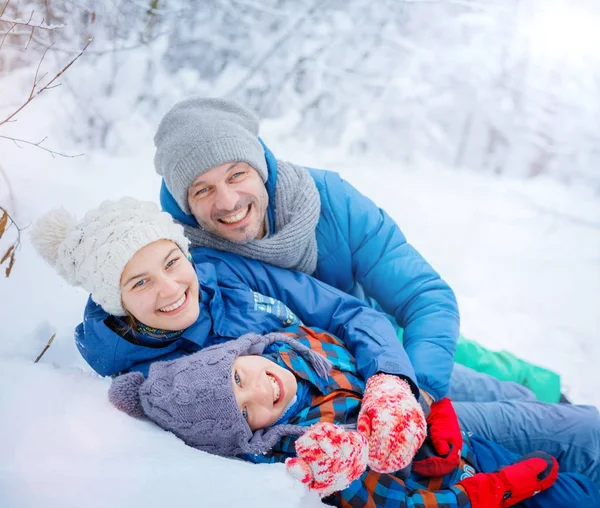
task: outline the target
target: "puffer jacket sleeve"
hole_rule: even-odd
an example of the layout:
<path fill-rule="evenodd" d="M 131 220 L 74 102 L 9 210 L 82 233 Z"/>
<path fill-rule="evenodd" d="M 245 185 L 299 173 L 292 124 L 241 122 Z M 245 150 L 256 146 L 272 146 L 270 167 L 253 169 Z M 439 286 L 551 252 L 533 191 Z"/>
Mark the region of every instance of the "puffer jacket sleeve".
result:
<path fill-rule="evenodd" d="M 404 346 L 414 368 L 419 386 L 438 400 L 446 395 L 453 366 L 455 349 L 459 331 L 459 314 L 456 299 L 450 287 L 409 243 L 396 223 L 383 211 L 335 173 L 328 172 L 326 178 L 326 196 L 329 201 L 328 205 L 342 236 L 348 240 L 354 278 L 363 288 L 365 293 L 376 300 L 385 312 L 395 317 L 398 325 L 404 328 Z"/>
<path fill-rule="evenodd" d="M 262 294 L 278 299 L 290 308 L 302 321 L 305 325 L 323 329 L 342 339 L 356 360 L 359 372 L 365 380 L 380 371 L 405 377 L 410 383 L 414 393 L 418 396 L 418 385 L 415 380 L 414 370 L 402 345 L 397 338 L 395 330 L 385 315 L 373 309 L 363 302 L 304 273 L 284 269 L 229 253 L 205 248 L 192 250 L 195 263 L 210 261 L 215 265 L 218 279 L 223 282 L 236 281 Z"/>

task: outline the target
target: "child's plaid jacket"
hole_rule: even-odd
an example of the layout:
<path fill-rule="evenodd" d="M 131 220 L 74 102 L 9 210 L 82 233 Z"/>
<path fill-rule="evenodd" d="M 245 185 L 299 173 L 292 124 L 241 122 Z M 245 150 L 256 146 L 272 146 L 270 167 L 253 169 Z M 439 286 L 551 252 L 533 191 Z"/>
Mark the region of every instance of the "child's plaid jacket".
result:
<path fill-rule="evenodd" d="M 356 424 L 365 383 L 358 375 L 354 359 L 341 341 L 328 333 L 302 326 L 294 326 L 284 330 L 304 344 L 327 357 L 334 367 L 327 379 L 319 378 L 311 364 L 287 345 L 275 344 L 267 350 L 271 358 L 282 366 L 292 371 L 296 377 L 311 386 L 303 408 L 285 422 L 296 425 L 309 426 L 320 421 L 330 422 L 351 428 Z M 463 434 L 464 442 L 460 466 L 444 477 L 426 478 L 411 472 L 405 480 L 393 474 L 382 474 L 369 470 L 343 491 L 335 494 L 323 501 L 344 508 L 469 508 L 471 504 L 464 490 L 459 486 L 453 486 L 462 479 L 478 472 L 478 466 L 467 435 Z M 280 441 L 267 456 L 243 456 L 244 459 L 259 463 L 270 462 L 284 462 L 286 458 L 295 456 L 295 436 L 287 436 Z"/>

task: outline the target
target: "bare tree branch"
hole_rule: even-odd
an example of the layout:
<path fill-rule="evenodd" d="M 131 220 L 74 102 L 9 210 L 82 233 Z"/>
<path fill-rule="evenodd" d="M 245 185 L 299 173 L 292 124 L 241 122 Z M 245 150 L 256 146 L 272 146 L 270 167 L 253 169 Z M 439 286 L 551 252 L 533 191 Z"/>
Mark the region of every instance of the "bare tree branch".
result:
<path fill-rule="evenodd" d="M 25 102 L 6 118 L 0 122 L 0 126 L 9 121 L 22 111 L 25 107 L 29 105 L 33 99 L 45 91 L 54 88 L 59 85 L 52 86 L 55 81 L 68 69 L 72 66 L 75 61 L 79 59 L 91 43 L 93 39 L 90 39 L 82 50 L 66 65 L 43 87 L 36 91 L 36 88 L 39 83 L 37 78 L 41 64 L 47 52 L 51 46 L 46 49 L 38 65 L 35 75 L 32 89 L 28 98 Z M 34 142 L 29 144 L 35 144 Z"/>
<path fill-rule="evenodd" d="M 46 137 L 38 142 L 33 142 L 26 140 L 15 138 L 8 136 L 0 135 L 0 139 L 5 139 L 13 142 L 18 148 L 22 148 L 19 143 L 27 144 L 41 149 L 49 153 L 54 157 L 59 156 L 67 158 L 73 158 L 78 157 L 84 155 L 83 153 L 72 155 L 66 154 L 49 149 L 41 145 L 48 138 Z"/>
<path fill-rule="evenodd" d="M 323 8 L 328 4 L 330 0 L 317 0 L 299 16 L 285 28 L 281 30 L 277 37 L 274 38 L 269 48 L 260 55 L 250 64 L 248 72 L 226 93 L 222 95 L 225 97 L 232 96 L 241 88 L 260 70 L 276 51 L 282 47 L 285 40 L 289 37 L 303 24 L 312 17 L 316 11 Z"/>
<path fill-rule="evenodd" d="M 3 36 L 2 41 L 0 41 L 0 49 L 1 49 L 6 39 L 10 33 L 17 25 L 14 22 L 11 27 L 5 32 Z"/>
<path fill-rule="evenodd" d="M 34 363 L 38 363 L 39 361 L 46 352 L 50 347 L 54 339 L 55 339 L 56 333 L 54 333 L 50 338 L 45 346 L 41 352 L 38 356 L 34 361 Z"/>
<path fill-rule="evenodd" d="M 27 21 L 19 19 L 16 19 L 5 17 L 0 13 L 0 22 L 4 22 L 19 26 L 27 27 L 33 29 L 41 29 L 49 31 L 52 31 L 63 28 L 66 25 L 52 25 L 44 24 L 44 18 L 41 23 L 32 23 L 31 21 L 33 17 L 34 11 L 32 11 L 31 15 Z"/>
<path fill-rule="evenodd" d="M 7 0 L 6 4 L 5 5 L 0 13 L 0 17 L 2 17 L 6 11 L 11 1 L 12 0 Z"/>
<path fill-rule="evenodd" d="M 164 32 L 160 32 L 145 41 L 118 47 L 112 47 L 108 49 L 98 49 L 94 50 L 90 49 L 85 53 L 88 55 L 100 56 L 112 53 L 117 53 L 135 50 L 141 47 L 147 47 L 161 37 L 171 34 L 170 30 L 165 30 Z M 75 52 L 74 49 L 52 45 L 51 50 L 53 52 L 66 53 L 71 54 Z M 37 37 L 33 37 L 33 42 L 45 47 L 45 43 L 37 39 Z M 206 38 L 205 40 L 212 43 L 212 39 Z"/>

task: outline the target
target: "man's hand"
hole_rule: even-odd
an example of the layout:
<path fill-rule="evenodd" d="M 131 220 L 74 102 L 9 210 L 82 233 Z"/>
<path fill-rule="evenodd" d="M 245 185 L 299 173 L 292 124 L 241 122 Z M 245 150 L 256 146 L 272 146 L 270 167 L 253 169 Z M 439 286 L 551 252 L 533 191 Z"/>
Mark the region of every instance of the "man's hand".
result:
<path fill-rule="evenodd" d="M 426 423 L 423 411 L 413 394 L 408 383 L 397 376 L 384 374 L 378 374 L 369 378 L 366 386 L 357 423 L 357 430 L 367 438 L 369 446 L 369 466 L 375 471 L 383 473 L 392 473 L 404 468 L 412 462 L 414 456 L 426 437 Z"/>
<path fill-rule="evenodd" d="M 413 463 L 413 471 L 425 476 L 434 477 L 442 476 L 452 471 L 459 465 L 461 452 L 463 441 L 457 417 L 451 402 L 447 397 L 430 405 L 430 413 L 427 419 L 429 437 L 433 446 L 436 456 L 427 458 L 422 460 L 415 460 Z"/>
<path fill-rule="evenodd" d="M 513 464 L 505 467 L 494 473 L 480 473 L 461 481 L 457 484 L 465 489 L 470 500 L 472 508 L 506 508 L 512 506 L 549 488 L 556 481 L 558 474 L 558 463 L 553 457 L 543 452 L 535 452 L 521 458 Z"/>
<path fill-rule="evenodd" d="M 368 453 L 368 446 L 367 441 L 360 433 L 347 431 L 331 423 L 320 422 L 310 427 L 296 442 L 295 447 L 298 457 L 287 459 L 285 463 L 288 472 L 322 497 L 344 489 L 363 474 L 367 467 Z"/>

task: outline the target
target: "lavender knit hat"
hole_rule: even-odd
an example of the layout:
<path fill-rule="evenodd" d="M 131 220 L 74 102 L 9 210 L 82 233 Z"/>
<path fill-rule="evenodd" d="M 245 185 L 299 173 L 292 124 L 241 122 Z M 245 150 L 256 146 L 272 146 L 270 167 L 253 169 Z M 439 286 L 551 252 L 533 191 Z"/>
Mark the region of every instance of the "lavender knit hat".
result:
<path fill-rule="evenodd" d="M 115 377 L 109 390 L 109 401 L 119 409 L 134 417 L 146 417 L 164 429 L 172 432 L 189 445 L 207 452 L 223 456 L 234 456 L 242 454 L 260 454 L 268 451 L 284 436 L 302 434 L 307 428 L 294 425 L 277 425 L 253 432 L 239 410 L 233 391 L 232 372 L 235 359 L 242 355 L 261 355 L 268 345 L 278 342 L 287 344 L 310 361 L 320 376 L 326 377 L 332 366 L 326 358 L 285 334 L 276 332 L 264 335 L 249 333 L 235 340 L 209 347 L 198 352 L 172 361 L 156 362 L 151 365 L 147 379 L 138 371 Z"/>

